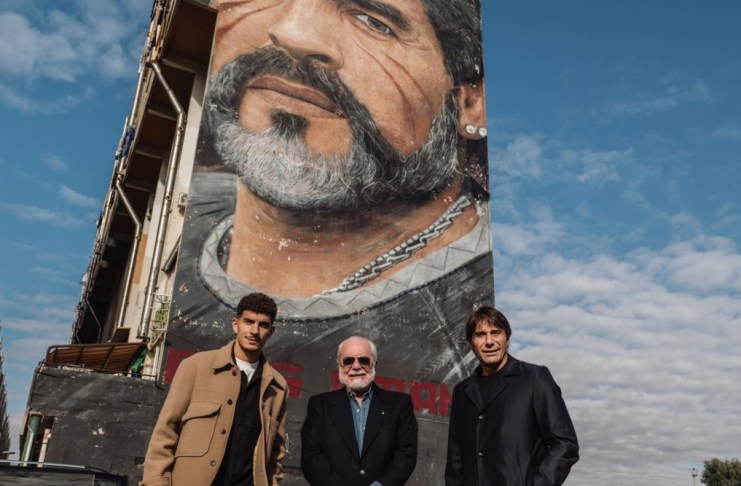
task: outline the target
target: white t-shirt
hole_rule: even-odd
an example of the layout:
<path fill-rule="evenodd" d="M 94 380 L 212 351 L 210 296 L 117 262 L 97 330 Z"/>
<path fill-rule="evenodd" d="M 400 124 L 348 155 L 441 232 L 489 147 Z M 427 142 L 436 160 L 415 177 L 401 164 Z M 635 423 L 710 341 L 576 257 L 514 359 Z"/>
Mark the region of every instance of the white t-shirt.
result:
<path fill-rule="evenodd" d="M 259 365 L 259 360 L 254 363 L 251 363 L 240 359 L 235 356 L 235 360 L 237 365 L 241 371 L 245 373 L 247 377 L 247 382 L 251 381 L 253 375 Z"/>

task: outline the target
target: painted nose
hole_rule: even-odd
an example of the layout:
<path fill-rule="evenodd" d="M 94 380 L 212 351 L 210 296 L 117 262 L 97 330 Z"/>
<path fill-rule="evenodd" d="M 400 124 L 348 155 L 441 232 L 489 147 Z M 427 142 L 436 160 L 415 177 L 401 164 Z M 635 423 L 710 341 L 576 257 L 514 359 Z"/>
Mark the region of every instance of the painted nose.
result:
<path fill-rule="evenodd" d="M 342 54 L 338 37 L 338 28 L 341 24 L 340 14 L 337 9 L 335 1 L 325 0 L 287 0 L 283 15 L 269 29 L 269 37 L 272 44 L 285 51 L 297 60 L 312 60 L 330 69 L 336 70 L 343 66 Z"/>

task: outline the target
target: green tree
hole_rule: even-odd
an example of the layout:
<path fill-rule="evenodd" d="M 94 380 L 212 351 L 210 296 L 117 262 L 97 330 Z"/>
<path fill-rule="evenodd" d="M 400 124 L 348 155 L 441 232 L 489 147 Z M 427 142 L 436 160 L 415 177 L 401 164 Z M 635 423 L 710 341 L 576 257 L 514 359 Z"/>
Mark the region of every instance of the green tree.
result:
<path fill-rule="evenodd" d="M 735 459 L 722 460 L 717 458 L 713 458 L 704 462 L 704 470 L 702 474 L 702 482 L 707 486 L 741 486 L 741 461 Z"/>

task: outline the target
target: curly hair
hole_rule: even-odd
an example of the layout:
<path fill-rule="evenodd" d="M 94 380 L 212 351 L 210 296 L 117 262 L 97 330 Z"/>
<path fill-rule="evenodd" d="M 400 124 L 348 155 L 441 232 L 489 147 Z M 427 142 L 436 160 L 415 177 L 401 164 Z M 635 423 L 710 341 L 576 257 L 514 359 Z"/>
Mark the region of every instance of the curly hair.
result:
<path fill-rule="evenodd" d="M 274 321 L 277 314 L 277 305 L 272 298 L 262 293 L 257 292 L 249 294 L 243 297 L 239 302 L 236 314 L 239 318 L 245 310 L 261 314 L 269 315 L 272 324 Z"/>

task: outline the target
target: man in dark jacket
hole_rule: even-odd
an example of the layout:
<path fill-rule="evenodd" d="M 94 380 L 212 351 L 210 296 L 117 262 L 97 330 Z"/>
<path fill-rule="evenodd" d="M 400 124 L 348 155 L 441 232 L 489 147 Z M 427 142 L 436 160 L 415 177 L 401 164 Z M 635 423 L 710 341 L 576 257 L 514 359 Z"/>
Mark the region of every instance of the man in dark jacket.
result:
<path fill-rule="evenodd" d="M 480 364 L 474 373 L 455 387 L 451 406 L 447 461 L 445 476 L 446 486 L 561 486 L 579 457 L 577 437 L 559 387 L 546 367 L 522 362 L 508 355 L 508 350 L 511 327 L 505 316 L 493 307 L 482 307 L 473 313 L 466 324 L 466 336 Z"/>
<path fill-rule="evenodd" d="M 342 341 L 338 350 L 339 377 L 344 388 L 312 396 L 309 401 L 307 415 L 301 431 L 302 448 L 301 459 L 303 474 L 312 486 L 402 486 L 411 475 L 416 465 L 418 426 L 414 415 L 412 401 L 408 394 L 385 390 L 374 383 L 377 354 L 375 345 L 365 338 L 354 336 Z"/>

